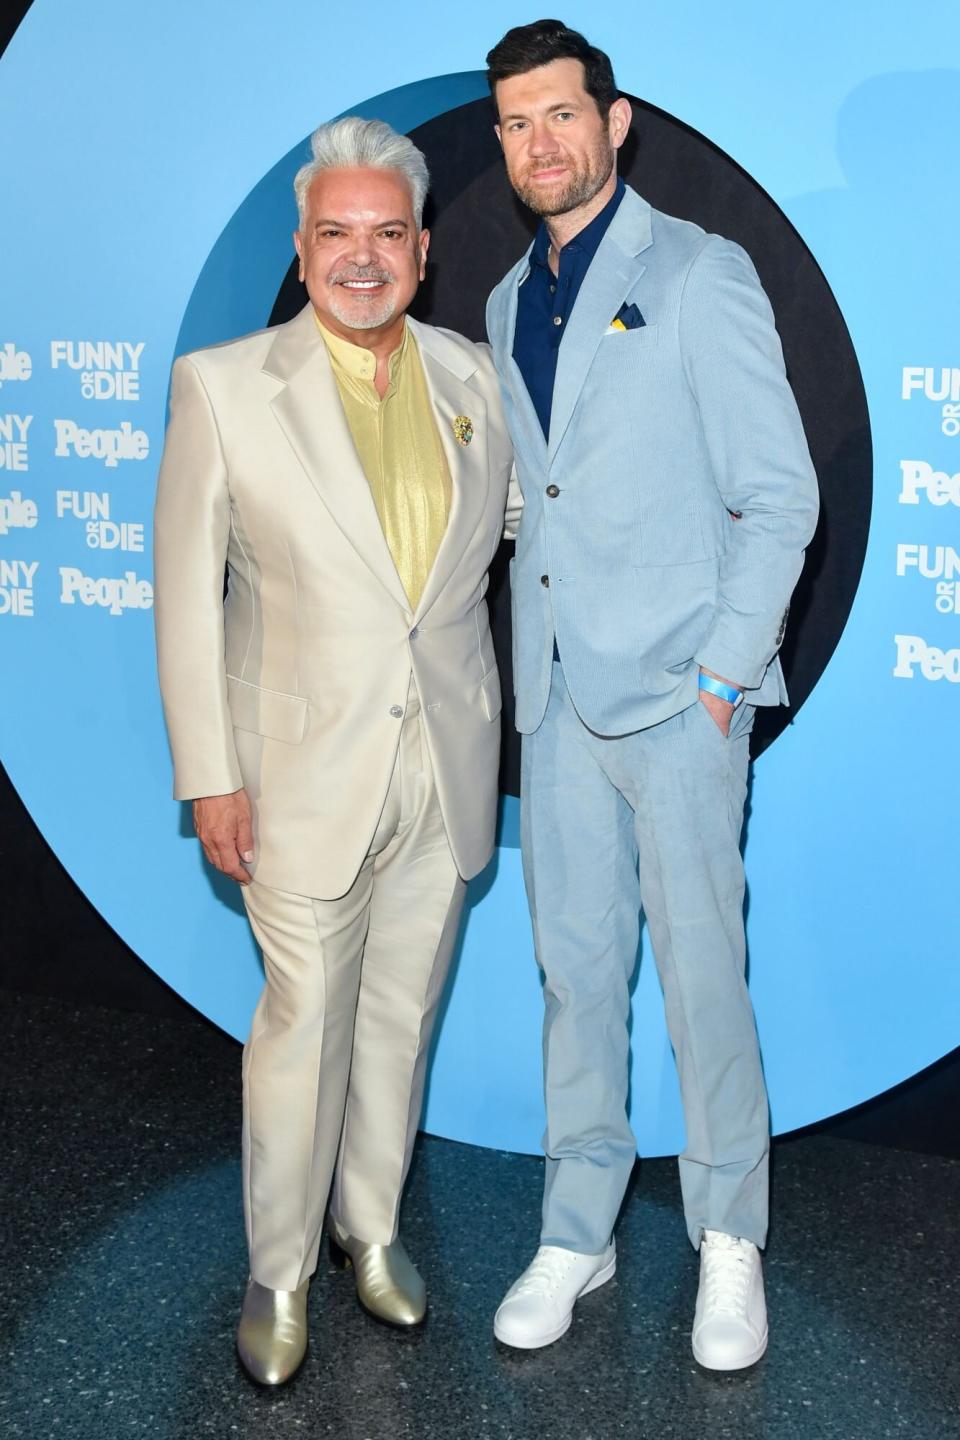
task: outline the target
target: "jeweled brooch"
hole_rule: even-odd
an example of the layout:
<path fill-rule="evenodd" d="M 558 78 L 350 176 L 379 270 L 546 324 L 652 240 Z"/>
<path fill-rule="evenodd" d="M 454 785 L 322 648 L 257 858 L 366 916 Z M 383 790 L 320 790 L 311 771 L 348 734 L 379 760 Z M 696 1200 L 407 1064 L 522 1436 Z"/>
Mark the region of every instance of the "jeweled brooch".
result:
<path fill-rule="evenodd" d="M 469 445 L 474 437 L 474 429 L 472 420 L 464 415 L 457 415 L 453 421 L 453 430 L 457 442 L 464 446 Z"/>

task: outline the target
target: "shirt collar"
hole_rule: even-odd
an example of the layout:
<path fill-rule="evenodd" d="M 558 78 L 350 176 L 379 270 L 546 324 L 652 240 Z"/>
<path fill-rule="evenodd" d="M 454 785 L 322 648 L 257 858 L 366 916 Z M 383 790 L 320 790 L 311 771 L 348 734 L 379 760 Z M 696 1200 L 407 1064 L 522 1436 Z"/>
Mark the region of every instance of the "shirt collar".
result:
<path fill-rule="evenodd" d="M 544 222 L 541 222 L 536 232 L 530 258 L 531 266 L 536 265 L 544 269 L 548 268 L 549 236 Z"/>
<path fill-rule="evenodd" d="M 588 264 L 593 258 L 619 206 L 625 192 L 625 181 L 618 175 L 614 193 L 601 211 L 580 231 L 563 246 L 561 256 L 575 250 L 584 256 Z M 550 242 L 545 222 L 541 222 L 536 233 L 531 254 L 531 264 L 549 268 L 548 254 Z"/>
<path fill-rule="evenodd" d="M 325 327 L 314 311 L 317 326 L 333 362 L 352 377 L 373 383 L 376 374 L 377 362 L 373 352 L 350 341 L 345 340 Z M 390 378 L 394 378 L 407 350 L 409 331 L 404 323 L 403 336 L 400 344 L 390 357 L 389 366 Z"/>

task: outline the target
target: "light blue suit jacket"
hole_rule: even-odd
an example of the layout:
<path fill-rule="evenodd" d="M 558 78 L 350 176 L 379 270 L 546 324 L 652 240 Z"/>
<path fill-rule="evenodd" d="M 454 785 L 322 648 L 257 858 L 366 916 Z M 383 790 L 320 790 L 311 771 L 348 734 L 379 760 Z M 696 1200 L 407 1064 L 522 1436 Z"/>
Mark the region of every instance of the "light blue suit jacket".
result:
<path fill-rule="evenodd" d="M 778 654 L 791 595 L 818 517 L 817 483 L 769 304 L 751 262 L 740 246 L 655 210 L 629 186 L 584 280 L 559 351 L 548 443 L 512 354 L 519 289 L 529 273 L 529 251 L 492 292 L 487 307 L 488 332 L 501 382 L 524 502 L 512 572 L 516 721 L 523 734 L 537 730 L 546 708 L 555 634 L 570 695 L 584 723 L 604 736 L 633 732 L 664 720 L 696 700 L 700 665 L 744 687 L 751 704 L 787 703 Z M 647 324 L 629 331 L 610 330 L 622 303 L 635 302 Z"/>

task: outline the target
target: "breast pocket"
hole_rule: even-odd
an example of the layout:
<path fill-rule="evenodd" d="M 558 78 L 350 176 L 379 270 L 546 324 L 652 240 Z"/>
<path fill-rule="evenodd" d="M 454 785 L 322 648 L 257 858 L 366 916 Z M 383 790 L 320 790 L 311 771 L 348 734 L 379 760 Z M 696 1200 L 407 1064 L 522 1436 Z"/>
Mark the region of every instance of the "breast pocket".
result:
<path fill-rule="evenodd" d="M 617 328 L 609 328 L 603 338 L 603 344 L 607 345 L 611 342 L 621 348 L 622 354 L 626 355 L 657 344 L 659 337 L 659 325 L 642 325 L 625 331 Z"/>
<path fill-rule="evenodd" d="M 662 363 L 659 329 L 655 324 L 626 331 L 609 330 L 603 335 L 590 368 L 585 394 L 589 393 L 591 404 L 598 404 L 617 417 L 620 425 L 627 424 L 629 412 L 625 407 L 634 402 L 639 392 L 648 390 Z"/>

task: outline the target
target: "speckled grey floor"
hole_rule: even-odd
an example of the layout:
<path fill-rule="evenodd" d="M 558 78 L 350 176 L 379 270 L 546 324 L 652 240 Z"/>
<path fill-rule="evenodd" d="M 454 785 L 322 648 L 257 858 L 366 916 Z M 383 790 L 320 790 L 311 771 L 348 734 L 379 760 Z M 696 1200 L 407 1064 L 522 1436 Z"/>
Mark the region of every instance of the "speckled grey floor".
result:
<path fill-rule="evenodd" d="M 619 1269 L 615 1280 L 580 1303 L 569 1335 L 542 1352 L 511 1352 L 493 1342 L 489 1320 L 502 1291 L 533 1253 L 539 1204 L 540 1162 L 421 1138 L 405 1210 L 404 1235 L 430 1286 L 431 1308 L 424 1330 L 407 1335 L 376 1325 L 355 1303 L 351 1279 L 322 1262 L 310 1295 L 312 1350 L 299 1377 L 279 1394 L 254 1390 L 236 1367 L 232 1334 L 245 1274 L 239 1207 L 237 1047 L 201 1022 L 168 1021 L 1 994 L 3 1123 L 0 1429 L 23 1440 L 91 1440 L 314 1436 L 353 1440 L 610 1440 L 790 1440 L 960 1437 L 960 1336 L 956 1224 L 960 1208 L 960 1163 L 821 1137 L 780 1142 L 775 1148 L 775 1227 L 765 1262 L 773 1331 L 768 1356 L 752 1373 L 717 1378 L 699 1370 L 689 1354 L 689 1328 L 696 1288 L 696 1260 L 685 1239 L 674 1164 L 655 1160 L 641 1167 L 618 1229 Z"/>

